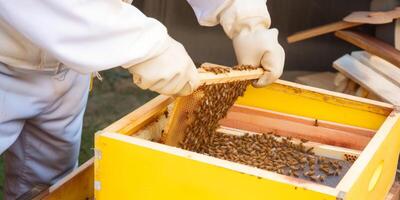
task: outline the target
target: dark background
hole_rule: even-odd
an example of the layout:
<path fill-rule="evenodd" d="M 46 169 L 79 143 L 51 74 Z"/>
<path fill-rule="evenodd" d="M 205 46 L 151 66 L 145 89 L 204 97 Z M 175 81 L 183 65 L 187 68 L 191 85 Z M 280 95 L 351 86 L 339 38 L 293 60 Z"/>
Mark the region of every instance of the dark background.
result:
<path fill-rule="evenodd" d="M 272 20 L 272 27 L 278 28 L 280 32 L 280 41 L 284 48 L 287 54 L 285 70 L 299 70 L 322 71 L 332 70 L 331 63 L 339 57 L 356 49 L 358 49 L 336 38 L 331 34 L 301 42 L 288 45 L 285 37 L 298 31 L 333 22 L 340 20 L 353 11 L 362 10 L 369 10 L 370 6 L 370 0 L 268 0 L 268 6 Z M 225 35 L 221 27 L 200 27 L 190 6 L 185 0 L 137 0 L 133 3 L 146 14 L 159 20 L 167 26 L 170 34 L 184 45 L 196 63 L 211 62 L 228 65 L 234 65 L 236 62 L 231 42 Z M 374 28 L 370 26 L 363 26 L 362 30 L 370 33 L 374 33 Z"/>

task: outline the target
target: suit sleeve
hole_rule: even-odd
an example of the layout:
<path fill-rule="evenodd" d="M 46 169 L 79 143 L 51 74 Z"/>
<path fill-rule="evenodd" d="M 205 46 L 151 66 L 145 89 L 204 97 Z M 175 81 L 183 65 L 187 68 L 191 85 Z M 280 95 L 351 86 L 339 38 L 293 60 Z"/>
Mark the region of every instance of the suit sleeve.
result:
<path fill-rule="evenodd" d="M 0 17 L 8 24 L 44 51 L 54 57 L 67 66 L 81 73 L 88 73 L 107 69 L 122 65 L 133 65 L 142 62 L 160 54 L 165 49 L 168 36 L 166 28 L 161 23 L 154 19 L 147 17 L 134 7 L 119 0 L 11 0 L 0 0 Z"/>

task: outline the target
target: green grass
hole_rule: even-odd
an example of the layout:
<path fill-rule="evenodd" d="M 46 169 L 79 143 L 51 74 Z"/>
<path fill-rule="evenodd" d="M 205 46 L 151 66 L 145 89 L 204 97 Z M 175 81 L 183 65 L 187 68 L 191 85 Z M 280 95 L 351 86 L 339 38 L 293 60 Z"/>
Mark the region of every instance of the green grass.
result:
<path fill-rule="evenodd" d="M 126 70 L 118 69 L 103 72 L 102 75 L 104 80 L 101 82 L 97 80 L 95 82 L 93 91 L 91 93 L 84 121 L 80 159 L 80 164 L 93 156 L 93 141 L 94 133 L 104 128 L 112 123 L 145 103 L 156 96 L 156 94 L 148 91 L 144 91 L 135 86 L 132 82 L 131 75 Z"/>
<path fill-rule="evenodd" d="M 93 151 L 94 145 L 93 141 L 95 133 L 137 108 L 156 96 L 156 94 L 148 91 L 144 91 L 132 84 L 131 75 L 125 70 L 119 68 L 110 70 L 100 73 L 103 77 L 103 81 L 95 80 L 94 87 L 90 95 L 87 109 L 85 115 L 83 128 L 82 141 L 79 160 L 80 164 L 86 161 L 93 156 Z M 4 170 L 3 159 L 1 155 L 0 160 L 0 200 L 2 200 L 3 187 L 4 181 Z"/>

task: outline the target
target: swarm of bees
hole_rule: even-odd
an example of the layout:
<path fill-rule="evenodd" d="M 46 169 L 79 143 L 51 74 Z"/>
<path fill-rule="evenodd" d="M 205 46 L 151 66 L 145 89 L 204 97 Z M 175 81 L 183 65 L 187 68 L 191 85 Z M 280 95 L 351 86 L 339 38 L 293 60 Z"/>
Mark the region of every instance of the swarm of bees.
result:
<path fill-rule="evenodd" d="M 188 124 L 184 133 L 184 138 L 180 145 L 182 148 L 197 152 L 202 152 L 202 148 L 203 148 L 214 139 L 215 134 L 214 133 L 218 126 L 219 120 L 225 117 L 229 108 L 231 107 L 239 96 L 242 96 L 246 88 L 250 83 L 250 81 L 236 81 L 234 82 L 201 86 L 196 93 L 202 93 L 203 97 L 200 99 L 196 108 L 192 113 L 185 113 L 188 115 L 187 120 L 192 119 L 192 123 Z"/>
<path fill-rule="evenodd" d="M 312 148 L 307 148 L 304 146 L 304 142 L 298 143 L 292 142 L 291 138 L 282 137 L 278 138 L 272 134 L 259 134 L 239 136 L 233 135 L 229 135 L 222 133 L 214 132 L 212 137 L 207 144 L 203 144 L 196 152 L 227 160 L 252 166 L 285 175 L 295 177 L 302 177 L 315 182 L 324 182 L 327 177 L 332 176 L 339 176 L 343 167 L 343 161 L 335 160 L 322 157 L 315 155 Z"/>
<path fill-rule="evenodd" d="M 231 69 L 227 67 L 216 67 L 202 66 L 204 67 L 200 67 L 204 70 L 208 72 L 211 72 L 215 74 L 227 73 L 230 72 Z"/>
<path fill-rule="evenodd" d="M 197 92 L 201 92 L 203 95 L 193 113 L 187 113 L 193 119 L 184 132 L 185 137 L 179 146 L 184 149 L 239 163 L 240 163 L 294 177 L 303 177 L 315 182 L 324 182 L 327 177 L 332 176 L 339 176 L 342 169 L 342 161 L 329 159 L 315 155 L 312 148 L 307 148 L 303 145 L 308 141 L 302 139 L 300 143 L 294 143 L 290 137 L 281 137 L 272 133 L 266 134 L 247 134 L 243 136 L 230 135 L 217 132 L 218 124 L 219 120 L 225 117 L 229 109 L 234 103 L 238 97 L 243 95 L 247 87 L 252 81 L 236 81 L 234 82 L 201 86 Z M 223 73 L 231 69 L 222 68 L 219 70 L 208 68 L 204 69 L 214 73 Z M 250 66 L 240 66 L 231 70 L 249 70 L 254 68 Z"/>

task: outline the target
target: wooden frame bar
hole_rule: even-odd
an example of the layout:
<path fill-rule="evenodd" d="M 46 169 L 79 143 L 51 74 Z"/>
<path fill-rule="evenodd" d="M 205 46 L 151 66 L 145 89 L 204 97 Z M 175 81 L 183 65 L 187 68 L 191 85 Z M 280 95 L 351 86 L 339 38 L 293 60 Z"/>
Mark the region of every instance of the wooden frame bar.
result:
<path fill-rule="evenodd" d="M 288 43 L 293 43 L 311 38 L 330 33 L 340 30 L 346 29 L 358 26 L 363 25 L 362 23 L 355 23 L 343 21 L 339 21 L 337 22 L 336 22 L 306 30 L 298 32 L 288 37 L 287 38 Z"/>
<path fill-rule="evenodd" d="M 328 123 L 322 120 L 299 117 L 292 115 L 285 114 L 254 108 L 247 106 L 234 105 L 229 111 L 227 117 L 220 122 L 221 125 L 233 128 L 255 132 L 272 132 L 283 136 L 309 140 L 320 143 L 347 148 L 361 150 L 366 146 L 374 134 L 373 130 L 342 125 L 335 123 Z"/>

